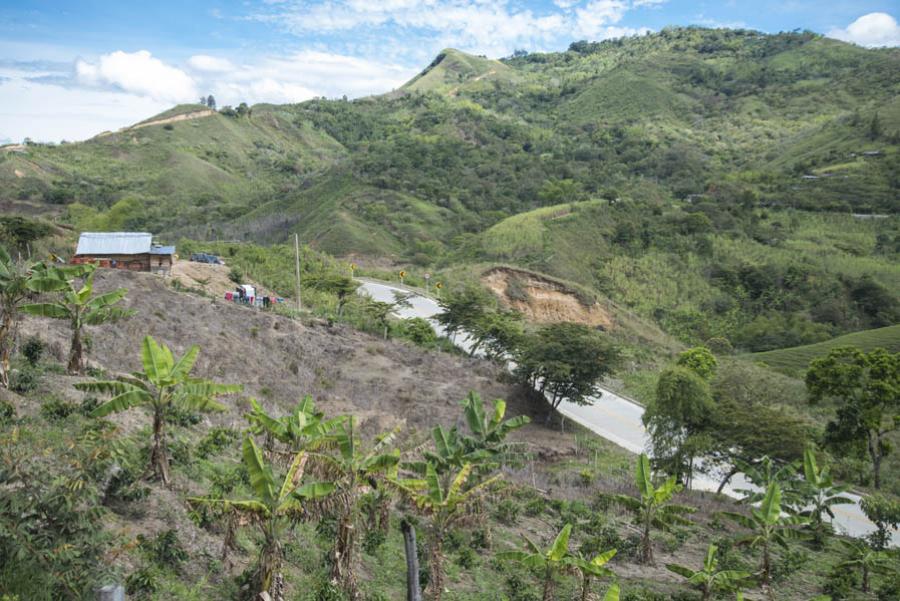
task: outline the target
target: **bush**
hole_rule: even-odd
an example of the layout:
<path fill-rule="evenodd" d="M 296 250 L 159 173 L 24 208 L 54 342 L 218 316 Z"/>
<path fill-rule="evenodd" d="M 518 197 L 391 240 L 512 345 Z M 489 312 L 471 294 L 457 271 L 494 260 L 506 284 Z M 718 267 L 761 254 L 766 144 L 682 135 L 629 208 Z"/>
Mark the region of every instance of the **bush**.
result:
<path fill-rule="evenodd" d="M 152 566 L 144 566 L 128 575 L 125 582 L 126 592 L 130 595 L 141 597 L 147 596 L 155 592 L 159 587 L 159 583 L 160 575 L 158 569 Z"/>
<path fill-rule="evenodd" d="M 520 512 L 520 506 L 515 500 L 506 498 L 499 502 L 495 510 L 495 515 L 498 520 L 507 525 L 513 525 L 518 519 Z"/>
<path fill-rule="evenodd" d="M 40 409 L 40 414 L 49 420 L 62 420 L 67 418 L 78 411 L 80 407 L 78 404 L 55 398 L 50 398 L 43 403 Z"/>
<path fill-rule="evenodd" d="M 150 559 L 158 565 L 173 568 L 177 568 L 188 559 L 188 553 L 183 547 L 178 537 L 177 531 L 173 529 L 169 529 L 159 533 L 155 537 L 151 539 L 141 535 L 137 537 L 138 545 L 147 555 Z"/>
<path fill-rule="evenodd" d="M 229 271 L 228 276 L 229 280 L 236 284 L 242 284 L 244 276 L 241 270 L 235 267 L 231 267 Z"/>
<path fill-rule="evenodd" d="M 397 336 L 410 341 L 419 346 L 426 347 L 431 347 L 437 342 L 438 337 L 430 324 L 425 320 L 421 318 L 412 318 L 401 321 L 397 329 Z"/>
<path fill-rule="evenodd" d="M 45 344 L 39 338 L 32 336 L 27 339 L 23 344 L 21 348 L 21 352 L 30 367 L 36 367 L 44 353 L 45 349 Z"/>
<path fill-rule="evenodd" d="M 365 532 L 362 543 L 362 547 L 365 552 L 370 555 L 374 555 L 378 550 L 386 542 L 386 536 L 382 530 L 378 529 L 370 529 Z"/>
<path fill-rule="evenodd" d="M 535 498 L 525 503 L 525 511 L 526 515 L 533 517 L 540 515 L 545 511 L 546 507 L 546 501 L 542 498 Z"/>
<path fill-rule="evenodd" d="M 843 599 L 847 599 L 850 594 L 859 584 L 859 576 L 857 570 L 849 570 L 842 568 L 836 567 L 831 570 L 823 587 L 823 592 L 831 597 L 832 601 L 839 601 Z"/>
<path fill-rule="evenodd" d="M 0 400 L 0 424 L 4 424 L 10 422 L 15 418 L 16 414 L 15 407 L 9 402 L 4 400 Z"/>
<path fill-rule="evenodd" d="M 207 458 L 212 455 L 217 454 L 229 446 L 234 441 L 238 439 L 238 434 L 235 430 L 225 427 L 215 427 L 199 442 L 197 449 L 197 455 L 202 458 Z"/>
<path fill-rule="evenodd" d="M 14 371 L 10 374 L 9 381 L 9 389 L 20 394 L 26 394 L 37 388 L 40 380 L 39 374 L 34 368 L 26 367 L 26 368 Z"/>
<path fill-rule="evenodd" d="M 459 550 L 457 562 L 461 568 L 468 570 L 472 569 L 479 563 L 479 559 L 478 555 L 472 547 L 465 547 Z"/>

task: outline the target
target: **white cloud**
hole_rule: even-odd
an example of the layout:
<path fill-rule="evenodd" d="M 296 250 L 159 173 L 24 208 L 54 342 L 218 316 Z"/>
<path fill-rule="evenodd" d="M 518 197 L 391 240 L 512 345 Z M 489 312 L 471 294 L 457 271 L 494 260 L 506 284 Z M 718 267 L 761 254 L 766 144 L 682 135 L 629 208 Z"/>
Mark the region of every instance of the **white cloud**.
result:
<path fill-rule="evenodd" d="M 26 136 L 38 141 L 81 140 L 91 137 L 105 130 L 113 130 L 139 121 L 170 108 L 171 103 L 143 96 L 99 89 L 87 89 L 31 82 L 24 79 L 11 79 L 0 82 L 0 137 L 19 142 Z"/>
<path fill-rule="evenodd" d="M 593 39 L 599 38 L 605 27 L 619 22 L 628 9 L 628 5 L 622 0 L 593 0 L 582 8 L 575 9 L 575 36 Z"/>
<path fill-rule="evenodd" d="M 167 65 L 160 60 L 153 57 L 149 51 L 141 50 L 133 53 L 117 51 L 101 56 L 96 64 L 79 59 L 75 66 L 77 81 L 83 85 L 97 87 L 113 87 L 129 93 L 175 103 L 194 101 L 198 95 L 196 85 L 192 78 L 180 69 Z"/>
<path fill-rule="evenodd" d="M 554 6 L 540 13 L 509 0 L 387 0 L 379 3 L 366 0 L 325 0 L 313 2 L 294 0 L 271 5 L 269 12 L 258 12 L 250 18 L 272 24 L 304 37 L 313 34 L 358 31 L 363 39 L 375 29 L 392 27 L 401 30 L 408 40 L 416 40 L 433 52 L 442 45 L 456 47 L 473 53 L 494 56 L 504 56 L 519 48 L 539 50 L 563 46 L 577 37 L 600 39 L 608 36 L 609 27 L 619 22 L 627 11 L 634 7 L 660 4 L 661 0 L 591 0 L 584 4 L 584 0 L 554 0 Z"/>
<path fill-rule="evenodd" d="M 216 73 L 228 72 L 236 67 L 227 59 L 200 54 L 192 56 L 188 59 L 188 63 L 191 68 L 197 71 Z"/>
<path fill-rule="evenodd" d="M 886 13 L 880 12 L 875 12 L 861 16 L 845 28 L 835 28 L 828 32 L 827 36 L 867 47 L 891 47 L 900 46 L 900 26 L 894 17 Z"/>

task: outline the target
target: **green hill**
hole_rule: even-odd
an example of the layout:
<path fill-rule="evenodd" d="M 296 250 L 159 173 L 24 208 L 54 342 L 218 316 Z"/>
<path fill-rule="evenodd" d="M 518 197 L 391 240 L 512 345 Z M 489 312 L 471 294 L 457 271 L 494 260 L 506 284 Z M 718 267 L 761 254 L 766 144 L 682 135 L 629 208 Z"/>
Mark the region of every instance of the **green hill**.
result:
<path fill-rule="evenodd" d="M 807 368 L 812 359 L 826 355 L 830 350 L 843 346 L 856 346 L 866 351 L 870 351 L 876 348 L 884 348 L 892 352 L 900 352 L 900 325 L 892 326 L 848 334 L 820 343 L 751 354 L 749 358 L 791 375 L 801 375 Z"/>
<path fill-rule="evenodd" d="M 522 54 L 497 61 L 448 49 L 400 90 L 352 101 L 317 99 L 295 105 L 256 105 L 250 111 L 206 114 L 202 105 L 181 105 L 139 124 L 80 143 L 28 146 L 0 152 L 0 205 L 4 212 L 43 216 L 76 229 L 145 229 L 170 237 L 278 242 L 299 234 L 302 240 L 337 256 L 362 255 L 439 270 L 460 264 L 502 261 L 579 283 L 630 307 L 688 343 L 724 336 L 741 349 L 757 351 L 819 341 L 851 331 L 892 324 L 897 316 L 900 175 L 900 49 L 865 49 L 805 32 L 770 35 L 744 30 L 669 28 L 653 35 L 573 44 L 566 52 Z M 770 328 L 791 333 L 774 341 L 759 334 Z M 890 215 L 869 220 L 849 217 L 850 212 Z M 860 298 L 872 292 L 882 309 Z"/>

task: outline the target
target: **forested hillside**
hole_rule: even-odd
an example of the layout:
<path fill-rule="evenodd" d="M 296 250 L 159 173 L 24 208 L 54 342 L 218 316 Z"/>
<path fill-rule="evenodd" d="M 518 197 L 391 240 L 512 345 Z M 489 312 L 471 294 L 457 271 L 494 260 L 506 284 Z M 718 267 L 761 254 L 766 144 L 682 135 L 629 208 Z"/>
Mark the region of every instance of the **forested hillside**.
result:
<path fill-rule="evenodd" d="M 50 215 L 79 229 L 145 229 L 170 237 L 278 242 L 298 232 L 304 242 L 338 256 L 356 255 L 418 265 L 431 270 L 502 261 L 568 279 L 632 308 L 686 343 L 722 337 L 735 347 L 756 351 L 817 342 L 838 334 L 896 323 L 900 232 L 896 215 L 900 184 L 900 50 L 869 50 L 806 32 L 769 35 L 743 30 L 672 28 L 650 35 L 594 43 L 576 42 L 565 53 L 518 54 L 498 61 L 446 49 L 418 76 L 390 94 L 351 101 L 318 99 L 295 105 L 228 108 L 212 114 L 201 106 L 182 106 L 140 124 L 81 143 L 8 147 L 0 156 L 0 207 L 13 212 Z"/>

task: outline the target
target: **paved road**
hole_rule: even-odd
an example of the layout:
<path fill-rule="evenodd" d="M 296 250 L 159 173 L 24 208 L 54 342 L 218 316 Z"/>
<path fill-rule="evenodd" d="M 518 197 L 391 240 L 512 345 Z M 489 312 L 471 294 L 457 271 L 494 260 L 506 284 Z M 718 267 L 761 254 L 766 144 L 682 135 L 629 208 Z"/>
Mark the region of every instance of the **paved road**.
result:
<path fill-rule="evenodd" d="M 560 413 L 606 439 L 634 453 L 640 453 L 648 448 L 648 436 L 642 422 L 643 408 L 636 404 L 606 389 L 600 389 L 600 396 L 591 398 L 594 402 L 590 405 L 578 405 L 563 401 L 559 408 Z M 395 285 L 359 277 L 361 291 L 378 301 L 393 302 L 397 293 L 411 293 L 409 307 L 400 307 L 396 313 L 403 318 L 420 317 L 428 320 L 439 333 L 444 334 L 443 330 L 433 317 L 441 312 L 437 302 L 433 299 Z M 859 495 L 846 494 L 855 504 L 833 506 L 835 517 L 834 523 L 837 528 L 853 536 L 863 536 L 875 530 L 875 526 L 868 520 L 859 507 Z M 720 480 L 699 474 L 693 480 L 693 489 L 712 491 L 717 489 Z M 739 473 L 722 492 L 736 498 L 742 496 L 734 490 L 753 488 Z M 453 342 L 465 350 L 469 347 L 466 336 L 459 336 Z M 894 546 L 900 546 L 900 532 L 895 531 L 891 540 Z"/>

